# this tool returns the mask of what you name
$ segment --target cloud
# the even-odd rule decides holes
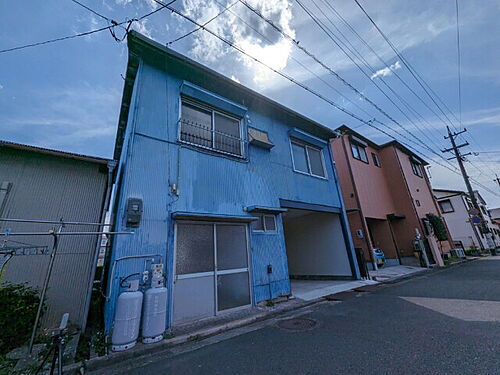
[[[392,75],[393,71],[397,70],[401,68],[401,65],[399,61],[395,61],[397,62],[387,67],[386,65],[386,67],[375,72],[371,77],[372,80],[377,78],[380,77],[384,77]]]
[[[238,83],[241,83],[240,80],[233,75],[232,74],[230,78],[234,81]],[[1,86],[0,88],[1,90]]]
[[[0,90],[4,88],[4,87],[1,83],[0,86]]]
[[[144,20],[134,22],[132,25],[132,28],[138,32],[146,36],[147,37],[152,39],[151,28],[149,28],[147,27],[148,19],[142,19]]]
[[[4,139],[8,139],[16,142],[32,144],[39,146],[69,151],[96,154],[104,156],[111,156],[116,124],[120,103],[121,91],[117,88],[100,87],[85,83],[72,88],[58,88],[54,90],[29,90],[23,93],[20,103],[13,105],[11,111],[0,113],[0,131]],[[22,109],[25,102],[30,102],[29,108]]]
[[[233,43],[257,59],[277,70],[282,70],[287,66],[292,50],[292,43],[277,32],[269,25],[256,16],[245,20],[246,24],[239,19],[236,14],[243,14],[236,6],[219,16],[206,27],[210,30]],[[237,53],[217,38],[205,32],[201,31],[194,35],[190,53],[195,59],[207,62],[215,62],[232,55],[238,62],[242,62],[245,67],[252,70],[254,82],[263,82],[269,79],[273,73],[250,58]],[[250,6],[262,13],[264,17],[269,18],[288,34],[295,38],[295,30],[291,27],[292,16],[291,5],[288,0],[278,0],[271,2],[263,0],[247,0]],[[204,23],[221,12],[223,8],[215,2],[208,0],[184,0],[182,4],[184,13],[188,16],[195,19],[200,23]]]

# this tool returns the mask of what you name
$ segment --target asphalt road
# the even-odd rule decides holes
[[[278,327],[276,321],[267,322],[202,341],[185,345],[177,349],[144,359],[137,359],[103,371],[107,374],[226,374],[468,374],[500,374],[500,257],[484,259],[429,273],[398,283],[384,286],[371,293],[361,293],[342,302],[324,302],[301,312],[300,318],[313,319],[317,324],[311,329],[300,331],[288,331]]]

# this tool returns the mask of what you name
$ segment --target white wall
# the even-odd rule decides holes
[[[289,269],[290,275],[338,276],[352,276],[345,243],[341,225],[339,215],[335,214],[321,213],[314,213],[303,216],[288,218],[284,215],[283,223],[284,227]]]
[[[435,191],[438,201],[449,199],[455,212],[445,213],[441,213],[446,222],[453,241],[461,241],[466,249],[474,245],[478,248],[480,246],[476,235],[473,230],[471,223],[469,221],[469,215],[462,195],[451,196],[444,194],[442,199]],[[481,242],[485,244],[485,240]]]

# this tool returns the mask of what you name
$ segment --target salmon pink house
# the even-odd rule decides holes
[[[339,178],[355,247],[363,250],[365,259],[372,265],[376,257],[373,249],[379,249],[384,252],[387,265],[422,265],[418,251],[422,247],[430,264],[443,265],[443,254],[448,253],[451,247],[449,240],[439,242],[428,217],[434,215],[440,218],[440,211],[433,195],[425,168],[427,162],[400,143],[395,141],[379,145],[346,126],[337,129],[341,135],[330,142],[339,174]]]

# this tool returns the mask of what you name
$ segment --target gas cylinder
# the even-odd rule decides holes
[[[133,280],[127,290],[121,293],[117,300],[112,336],[112,351],[123,351],[131,348],[135,346],[139,334],[143,297],[143,293],[138,290],[139,286],[138,280]]]
[[[145,293],[143,306],[142,325],[142,340],[145,344],[158,342],[162,340],[166,327],[167,301],[167,289],[163,284],[163,265],[159,264],[153,265],[153,268],[151,286]]]

